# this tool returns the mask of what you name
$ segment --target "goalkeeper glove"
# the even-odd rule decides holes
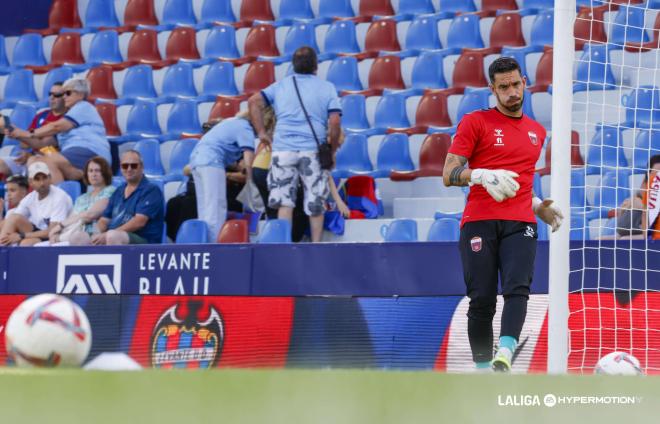
[[[504,200],[515,196],[517,191],[520,187],[519,183],[515,180],[519,175],[513,171],[503,170],[476,169],[472,171],[470,185],[479,184],[483,186],[487,191],[497,202],[501,202]]]
[[[548,198],[542,201],[539,197],[534,197],[532,201],[532,207],[535,214],[544,222],[552,227],[552,232],[555,232],[561,225],[564,217],[560,209],[553,204],[553,200]]]

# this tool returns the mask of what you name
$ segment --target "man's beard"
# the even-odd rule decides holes
[[[517,112],[522,108],[523,104],[523,99],[520,100],[520,101],[510,106],[505,104],[502,104],[503,108],[510,112]]]

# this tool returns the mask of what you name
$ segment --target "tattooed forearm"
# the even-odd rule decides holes
[[[467,160],[465,157],[449,153],[446,158],[443,173],[443,181],[446,186],[466,186],[469,182],[469,172],[463,172],[467,170],[466,166]]]

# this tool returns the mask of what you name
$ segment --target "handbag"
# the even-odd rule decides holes
[[[265,207],[261,195],[256,185],[253,180],[248,180],[235,199],[244,205],[244,210],[249,210],[255,212],[265,212]]]
[[[332,147],[328,142],[320,143],[305,107],[301,97],[295,76],[293,78],[294,85],[296,92],[298,98],[302,109],[309,125],[318,148],[319,160],[321,169],[325,170],[329,170],[333,168],[334,164],[333,154]]]

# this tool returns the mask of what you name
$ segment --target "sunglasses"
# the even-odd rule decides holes
[[[49,95],[50,96],[57,98],[59,98],[63,97],[65,93],[61,92],[63,93],[56,93],[50,92]]]
[[[139,169],[137,168],[141,165],[138,163],[123,163],[122,162],[121,167],[123,170],[128,170],[129,168],[134,170]]]
[[[67,96],[71,96],[71,95],[76,92],[73,90],[66,90],[63,94]]]

